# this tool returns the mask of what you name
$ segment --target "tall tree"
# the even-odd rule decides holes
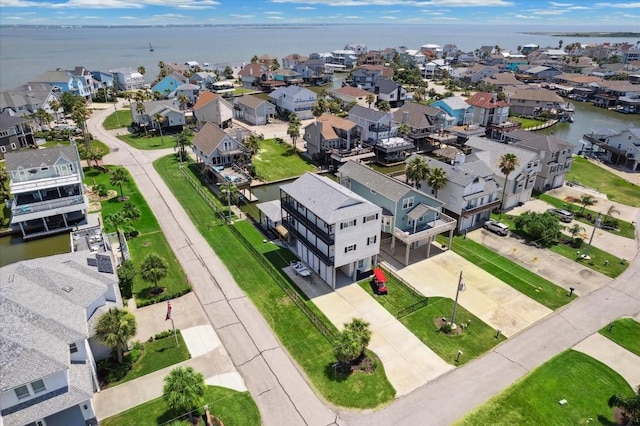
[[[230,66],[226,66],[223,71],[223,76],[227,79],[232,79],[233,77],[233,70]]]
[[[620,213],[620,211],[614,206],[616,205],[611,205],[607,211],[602,221],[602,224],[606,224],[609,217],[613,215],[619,215]]]
[[[162,128],[163,124],[165,121],[166,117],[160,113],[157,113],[153,115],[153,121],[157,126],[159,130],[161,139],[161,144],[164,145],[163,136],[163,132]]]
[[[586,207],[592,206],[596,204],[597,201],[595,200],[593,196],[587,195],[583,195],[580,199],[580,203],[582,206],[580,213],[583,214]]]
[[[95,328],[96,336],[103,343],[117,351],[118,362],[122,364],[123,358],[123,352],[127,345],[129,340],[136,334],[137,326],[135,317],[125,309],[121,309],[113,307],[100,317]]]
[[[38,108],[34,114],[33,115],[36,120],[40,126],[46,125],[48,129],[49,127],[50,129],[50,123],[53,117],[52,115],[42,108]]]
[[[261,139],[257,134],[251,133],[244,141],[244,146],[250,151],[251,155],[254,155],[259,152]]]
[[[254,55],[251,59],[251,63],[253,64],[257,63],[259,59],[257,55]]]
[[[183,111],[188,106],[189,102],[189,98],[187,95],[183,94],[182,94],[177,97],[180,107]]]
[[[145,120],[142,124],[143,127],[145,132],[145,135],[148,135],[147,124],[146,117],[144,117],[146,110],[145,104],[141,102],[137,102],[135,108],[137,114],[141,116]]]
[[[83,138],[88,151],[90,148],[90,141],[87,136],[86,127],[86,121],[89,117],[90,113],[86,107],[84,100],[81,102],[77,102],[74,106],[71,113],[71,117],[74,122],[79,126],[82,132]]]
[[[634,422],[640,421],[640,385],[636,390],[633,396],[628,397],[618,394],[612,395],[608,401],[608,406],[612,408],[615,407],[619,408],[626,419],[626,425],[638,424]]]
[[[142,75],[146,74],[146,70],[144,66],[139,66],[137,69],[138,73],[140,73]]]
[[[365,101],[368,105],[369,108],[371,108],[372,104],[376,103],[376,99],[375,95],[371,94],[370,94],[365,97]]]
[[[99,167],[99,162],[103,157],[102,153],[99,149],[92,148],[87,151],[86,156],[88,166],[90,166],[92,161],[97,169],[98,165]]]
[[[176,414],[181,414],[188,413],[191,422],[193,418],[192,411],[203,405],[203,398],[206,386],[203,375],[195,370],[191,367],[177,367],[170,371],[170,373],[164,378],[163,397],[170,409],[174,410]]]
[[[385,101],[380,101],[378,105],[378,110],[382,112],[389,112],[391,109],[389,102]]]
[[[407,137],[411,132],[411,127],[406,123],[400,123],[398,127],[398,133],[403,137]]]
[[[434,190],[434,194],[435,198],[438,198],[438,191],[446,186],[447,182],[447,175],[443,168],[437,167],[438,168],[431,169],[428,176],[426,180],[427,184]]]
[[[179,153],[181,162],[185,160],[186,156],[186,147],[192,145],[192,137],[191,139],[192,134],[189,129],[185,128],[178,135],[174,136],[175,141],[176,145],[175,149],[177,149]]]
[[[159,291],[158,282],[167,276],[168,272],[168,265],[165,259],[154,253],[147,255],[141,264],[139,270],[141,278],[146,282],[153,283],[156,291]]]
[[[500,218],[504,210],[505,197],[509,174],[519,165],[519,161],[516,154],[510,153],[506,153],[501,156],[498,166],[500,170],[505,176],[505,181],[503,186],[503,190],[501,202],[501,207]]]
[[[61,107],[61,103],[56,99],[54,98],[53,100],[49,102],[49,106],[53,112],[55,116],[55,120],[58,121],[59,119],[58,114]]]
[[[575,224],[568,228],[567,230],[573,239],[575,239],[578,234],[585,231],[585,228],[581,226],[577,223],[575,223]]]
[[[344,324],[346,330],[348,330],[353,333],[359,343],[360,347],[360,354],[358,355],[363,355],[370,342],[371,336],[371,332],[369,328],[370,324],[364,320],[359,318],[352,318],[352,321]]]
[[[287,135],[292,139],[294,150],[296,147],[296,141],[297,139],[300,135],[300,122],[296,115],[292,114],[293,117],[289,123],[289,125],[287,129]]]
[[[125,197],[123,190],[123,184],[129,183],[130,179],[128,173],[122,168],[116,168],[111,175],[110,180],[111,185],[115,185],[119,186],[120,190],[120,195],[119,199],[124,201]]]
[[[421,156],[417,155],[409,161],[405,167],[405,171],[407,183],[409,182],[413,182],[413,186],[417,187],[419,182],[426,179],[429,175],[430,170],[429,165],[425,159]]]

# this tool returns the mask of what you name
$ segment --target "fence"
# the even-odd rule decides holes
[[[385,268],[385,272],[393,277],[404,290],[418,301],[398,311],[395,316],[399,319],[412,313],[418,310],[423,307],[428,305],[429,299],[422,294],[409,283],[399,276],[392,270],[388,268]]]
[[[297,291],[293,287],[290,282],[282,277],[282,273],[271,264],[262,253],[258,252],[248,240],[233,226],[228,221],[226,216],[215,204],[209,197],[209,196],[193,178],[181,168],[183,174],[196,190],[196,191],[216,214],[223,220],[234,235],[247,249],[251,254],[265,269],[272,278],[296,305],[325,337],[331,344],[335,344],[338,337],[331,328],[326,325],[318,316],[313,313],[301,298]]]

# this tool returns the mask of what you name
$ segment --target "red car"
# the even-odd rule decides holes
[[[383,271],[379,268],[373,268],[373,279],[372,281],[375,286],[377,290],[377,294],[387,294],[387,286],[386,284],[387,280],[385,275]]]

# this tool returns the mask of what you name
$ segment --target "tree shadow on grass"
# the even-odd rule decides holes
[[[346,371],[338,365],[337,366],[337,362],[325,364],[324,370],[324,374],[327,379],[333,382],[340,383],[344,382],[344,381],[348,380],[352,373],[352,370]]]
[[[604,415],[598,415],[597,418],[599,424],[607,426],[616,426],[620,424],[616,422],[609,419]]]

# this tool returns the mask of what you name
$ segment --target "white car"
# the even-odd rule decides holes
[[[493,220],[485,221],[484,228],[493,232],[499,235],[504,236],[508,235],[509,231],[509,229],[507,225],[497,221]]]
[[[311,273],[309,269],[301,262],[300,261],[296,261],[291,263],[291,266],[294,272],[295,273],[303,277],[307,277],[311,275]]]

